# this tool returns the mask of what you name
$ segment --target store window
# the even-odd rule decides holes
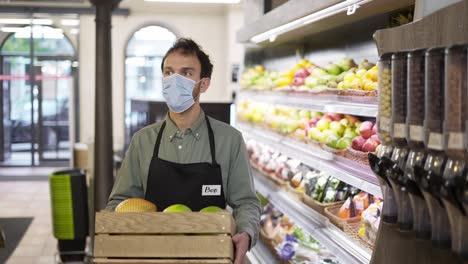
[[[129,41],[126,49],[125,68],[125,115],[126,137],[127,144],[134,132],[139,129],[139,123],[143,118],[136,113],[132,113],[132,100],[140,100],[163,101],[162,94],[162,75],[160,66],[164,55],[172,45],[176,39],[176,35],[166,28],[154,25],[141,28],[135,32]]]

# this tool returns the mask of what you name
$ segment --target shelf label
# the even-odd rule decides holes
[[[380,130],[387,132],[390,132],[391,124],[391,120],[388,118],[384,117],[380,117],[380,121],[379,126]]]
[[[416,141],[424,141],[424,130],[423,126],[410,125],[410,139]]]
[[[406,125],[401,123],[395,123],[393,129],[393,137],[396,138],[405,138],[406,136]]]
[[[463,150],[464,148],[464,133],[449,132],[448,143],[448,149],[459,150]]]
[[[443,146],[443,135],[439,133],[430,133],[429,138],[428,147],[431,149],[438,150],[442,151],[444,149]]]

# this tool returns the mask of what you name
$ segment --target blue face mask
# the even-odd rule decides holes
[[[195,101],[193,97],[193,90],[195,86],[196,82],[179,74],[175,73],[170,76],[163,78],[162,82],[163,84],[163,95],[170,110],[176,113],[180,113],[184,112],[194,105]]]

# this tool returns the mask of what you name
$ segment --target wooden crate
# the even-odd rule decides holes
[[[232,263],[234,251],[231,237],[235,232],[235,223],[230,213],[226,212],[214,213],[201,213],[197,212],[187,213],[131,213],[97,212],[95,226],[94,257],[94,263],[121,263],[131,264],[135,263],[200,264],[227,264]]]

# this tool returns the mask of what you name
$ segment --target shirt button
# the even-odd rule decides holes
[[[199,135],[199,133],[196,133],[197,138]]]
[[[179,144],[178,149],[182,149],[182,146],[180,145]]]

